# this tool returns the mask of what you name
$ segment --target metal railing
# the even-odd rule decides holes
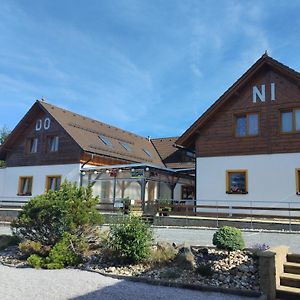
[[[218,228],[220,221],[225,219],[249,222],[252,229],[254,223],[260,221],[288,224],[289,231],[294,225],[298,223],[300,229],[300,201],[264,201],[218,200],[191,200],[171,201],[170,199],[170,204],[163,203],[157,202],[157,211],[160,216],[173,216],[185,218],[191,218],[204,217],[214,219]],[[191,201],[198,204],[186,204],[186,201],[191,202]]]
[[[21,208],[33,197],[31,196],[26,196],[6,197],[1,196],[0,199],[0,208],[15,208],[13,209]]]

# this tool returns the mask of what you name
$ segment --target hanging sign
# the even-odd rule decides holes
[[[136,170],[132,170],[131,173],[131,177],[134,178],[139,178],[144,177],[144,169],[134,169]]]

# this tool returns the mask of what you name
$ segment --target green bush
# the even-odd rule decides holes
[[[37,254],[33,254],[31,255],[27,258],[27,262],[32,266],[33,266],[33,267],[38,269],[43,267],[44,266],[44,262],[43,258],[37,255]]]
[[[137,262],[149,257],[151,243],[153,239],[153,234],[151,229],[149,225],[144,222],[141,218],[137,216],[129,215],[127,219],[126,217],[123,222],[119,224],[112,225],[109,236],[109,241],[110,245],[115,252],[120,256],[132,262]]]
[[[86,251],[87,247],[87,243],[83,240],[74,235],[68,233],[64,233],[62,239],[57,243],[55,245],[51,250],[46,258],[44,258],[36,254],[31,254],[27,260],[30,265],[36,268],[59,269],[63,268],[66,266],[75,266],[79,264],[82,260],[82,254]]]
[[[43,252],[42,248],[42,244],[39,242],[32,241],[28,240],[26,240],[20,243],[19,244],[19,250],[20,250],[23,257],[26,258],[32,255],[33,254],[40,254]]]
[[[242,250],[245,246],[241,231],[239,229],[232,227],[228,226],[224,226],[216,231],[213,236],[213,243],[216,247],[220,249],[224,249],[230,251]]]
[[[22,240],[26,239],[39,242],[43,245],[53,246],[60,240],[65,232],[82,236],[87,235],[94,226],[102,224],[103,220],[96,208],[98,201],[98,197],[93,197],[91,187],[78,187],[74,184],[65,181],[61,186],[60,191],[49,191],[30,200],[24,207],[17,220],[12,223],[11,227],[14,234]]]
[[[51,250],[48,257],[47,256],[45,260],[45,264],[46,268],[51,269],[60,269],[66,266],[74,266],[78,265],[81,261],[81,256],[83,252],[87,249],[87,245],[84,241],[79,239],[75,236],[65,232],[62,238]]]

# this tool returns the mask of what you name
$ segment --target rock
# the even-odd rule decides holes
[[[177,255],[174,260],[175,265],[182,269],[193,270],[195,266],[195,258],[191,251],[189,247],[183,247],[181,248],[180,248]]]

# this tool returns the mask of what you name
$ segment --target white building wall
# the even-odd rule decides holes
[[[275,201],[281,201],[285,202],[290,201],[300,201],[300,196],[296,196],[296,184],[295,169],[300,167],[300,153],[293,153],[289,154],[254,155],[240,156],[212,157],[197,158],[197,167],[196,182],[197,200],[201,201],[206,200],[240,200],[244,202],[255,201],[265,201],[271,203]],[[248,170],[248,194],[226,194],[226,170],[238,170],[243,169]]]
[[[182,184],[179,184],[177,183],[174,190],[174,200],[181,200],[182,196],[181,195],[181,190]]]
[[[80,163],[76,164],[54,165],[37,166],[33,166],[11,167],[0,169],[0,195],[1,199],[8,198],[16,198],[13,200],[21,200],[27,197],[17,196],[18,191],[19,177],[22,176],[33,176],[32,196],[35,196],[44,193],[45,189],[46,180],[46,176],[55,175],[62,175],[62,182],[65,178],[69,181],[76,182],[79,184],[80,178]]]

